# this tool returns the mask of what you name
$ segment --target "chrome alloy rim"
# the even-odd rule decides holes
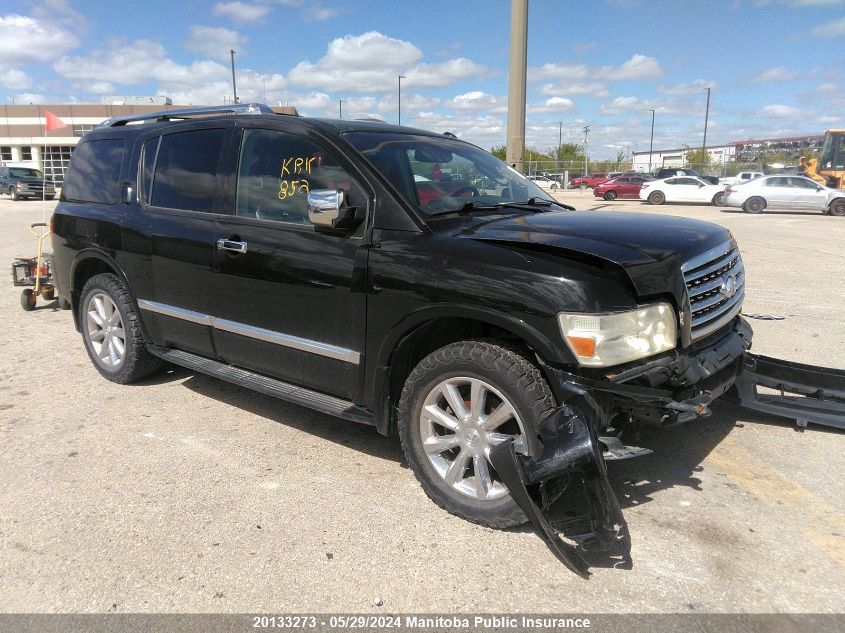
[[[124,360],[126,348],[126,337],[120,313],[117,307],[110,297],[103,293],[96,293],[90,298],[86,307],[86,332],[97,360],[103,367],[112,370],[118,368]]]
[[[467,377],[452,377],[436,385],[424,400],[419,421],[421,437],[428,460],[447,484],[461,493],[479,500],[493,500],[507,495],[507,489],[499,479],[489,460],[489,454],[492,447],[513,437],[515,451],[525,451],[524,429],[518,415],[510,402],[494,387],[480,379]]]

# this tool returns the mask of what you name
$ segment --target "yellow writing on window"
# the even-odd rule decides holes
[[[280,185],[278,197],[281,201],[301,193],[305,193],[307,195],[310,191],[310,183],[306,178],[302,177],[295,179],[291,177],[312,173],[312,166],[317,157],[291,157],[282,159],[280,171]]]

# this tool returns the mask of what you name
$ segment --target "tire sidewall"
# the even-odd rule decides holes
[[[616,199],[617,195],[614,191],[610,191],[604,194],[604,199],[608,201],[612,201]]]

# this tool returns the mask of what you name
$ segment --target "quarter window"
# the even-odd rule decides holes
[[[161,140],[151,186],[150,205],[160,207],[213,213],[218,189],[217,168],[226,132],[224,129],[203,129],[164,135]]]
[[[69,173],[63,189],[63,197],[68,200],[106,204],[115,204],[118,198],[118,184],[124,151],[125,141],[121,139],[104,139],[80,143],[75,150]]]
[[[366,197],[350,176],[329,153],[311,140],[293,134],[272,130],[248,129],[244,131],[239,164],[236,203],[236,215],[246,217],[295,224],[310,224],[307,209],[307,197],[309,192],[322,189],[343,189],[347,206],[366,206]]]

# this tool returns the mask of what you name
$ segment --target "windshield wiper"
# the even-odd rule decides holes
[[[486,211],[497,210],[501,208],[501,205],[495,204],[481,204],[474,202],[468,202],[459,208],[448,209],[437,212],[431,212],[427,214],[429,217],[446,215],[449,214],[458,214],[476,211]]]
[[[533,211],[538,211],[538,207],[543,208],[549,208],[553,204],[568,210],[575,210],[575,208],[561,203],[540,198],[532,197],[526,201],[514,202],[506,202],[498,203],[498,207],[512,207],[520,209],[525,209]]]

